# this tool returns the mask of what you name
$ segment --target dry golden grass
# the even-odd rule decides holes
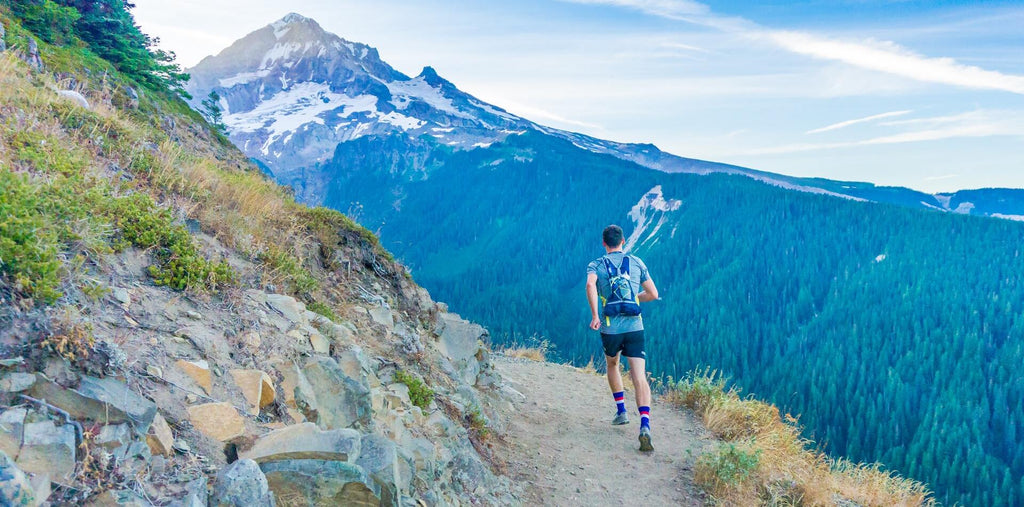
[[[502,354],[509,357],[525,359],[538,362],[544,362],[546,359],[546,354],[544,350],[538,348],[528,347],[513,347],[501,350]]]
[[[879,465],[861,465],[831,458],[813,446],[813,442],[801,437],[797,420],[789,415],[781,416],[775,406],[747,397],[741,397],[739,391],[725,388],[725,382],[712,371],[693,372],[685,379],[672,385],[667,399],[693,409],[711,432],[728,443],[699,460],[695,473],[697,481],[721,504],[732,505],[835,505],[843,499],[867,506],[910,506],[931,505],[935,503],[925,485],[884,470]]]

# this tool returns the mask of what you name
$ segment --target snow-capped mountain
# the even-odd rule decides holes
[[[450,150],[474,150],[531,131],[567,140],[583,151],[605,154],[662,172],[703,174],[722,173],[749,177],[774,186],[854,200],[886,202],[907,206],[1024,220],[1024,190],[995,189],[934,195],[899,187],[878,187],[870,183],[844,182],[814,178],[798,178],[669,154],[650,144],[619,143],[540,125],[470,96],[426,66],[418,76],[408,77],[383,61],[375,48],[326,32],[314,20],[293,13],[238,40],[216,56],[207,57],[189,71],[192,77],[188,89],[196,106],[212,91],[217,92],[230,139],[251,157],[265,164],[275,176],[293,175],[282,182],[294,184],[296,175],[329,162],[341,144],[369,136],[397,136],[408,141],[411,151],[422,151],[424,143]],[[302,195],[309,200],[317,200],[318,181],[301,181],[313,190]],[[426,164],[412,169],[427,170]],[[415,159],[424,163],[429,157]]]

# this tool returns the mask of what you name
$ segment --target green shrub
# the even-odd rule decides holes
[[[333,322],[338,322],[338,317],[332,309],[331,307],[325,304],[318,301],[313,302],[308,304],[307,309],[325,317],[329,319]]]
[[[13,279],[15,288],[32,297],[51,303],[63,295],[59,289],[61,279],[57,240],[53,230],[47,226],[45,216],[41,213],[38,192],[22,177],[5,168],[0,168],[0,273]]]
[[[158,263],[148,268],[149,273],[157,285],[164,285],[177,290],[200,290],[213,289],[231,283],[234,279],[234,273],[226,261],[213,262],[202,256],[194,240],[183,226],[174,224],[170,210],[157,208],[152,199],[147,195],[138,193],[114,199],[109,210],[110,217],[119,230],[119,235],[115,240],[115,249],[122,249],[128,246],[143,248],[154,248]]]
[[[291,293],[306,293],[311,292],[319,288],[319,282],[302,264],[296,257],[281,250],[275,246],[271,246],[265,251],[260,253],[258,259],[266,265],[271,271],[271,276],[282,278],[288,285]]]
[[[486,418],[479,407],[473,407],[466,416],[469,427],[472,433],[481,438],[486,438],[490,433],[490,428],[488,427]]]
[[[420,379],[399,369],[396,373],[396,380],[408,386],[410,399],[413,404],[423,410],[427,410],[434,396],[434,391]]]
[[[733,486],[743,482],[756,470],[759,464],[761,451],[746,451],[739,448],[733,443],[721,444],[714,452],[704,454],[699,459],[697,465],[697,476],[699,481],[713,487],[724,485]]]

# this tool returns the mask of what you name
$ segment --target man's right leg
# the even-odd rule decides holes
[[[616,405],[616,414],[612,422],[613,425],[618,425],[629,424],[628,416],[625,407],[624,392],[619,362],[619,354],[615,356],[606,356],[607,379]]]

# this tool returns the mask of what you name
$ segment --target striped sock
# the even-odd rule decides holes
[[[617,413],[625,413],[626,411],[624,399],[624,391],[612,393],[616,403],[617,409]]]
[[[649,414],[650,410],[650,406],[639,406],[638,409],[640,414],[641,420],[641,428],[645,428],[650,429]]]

